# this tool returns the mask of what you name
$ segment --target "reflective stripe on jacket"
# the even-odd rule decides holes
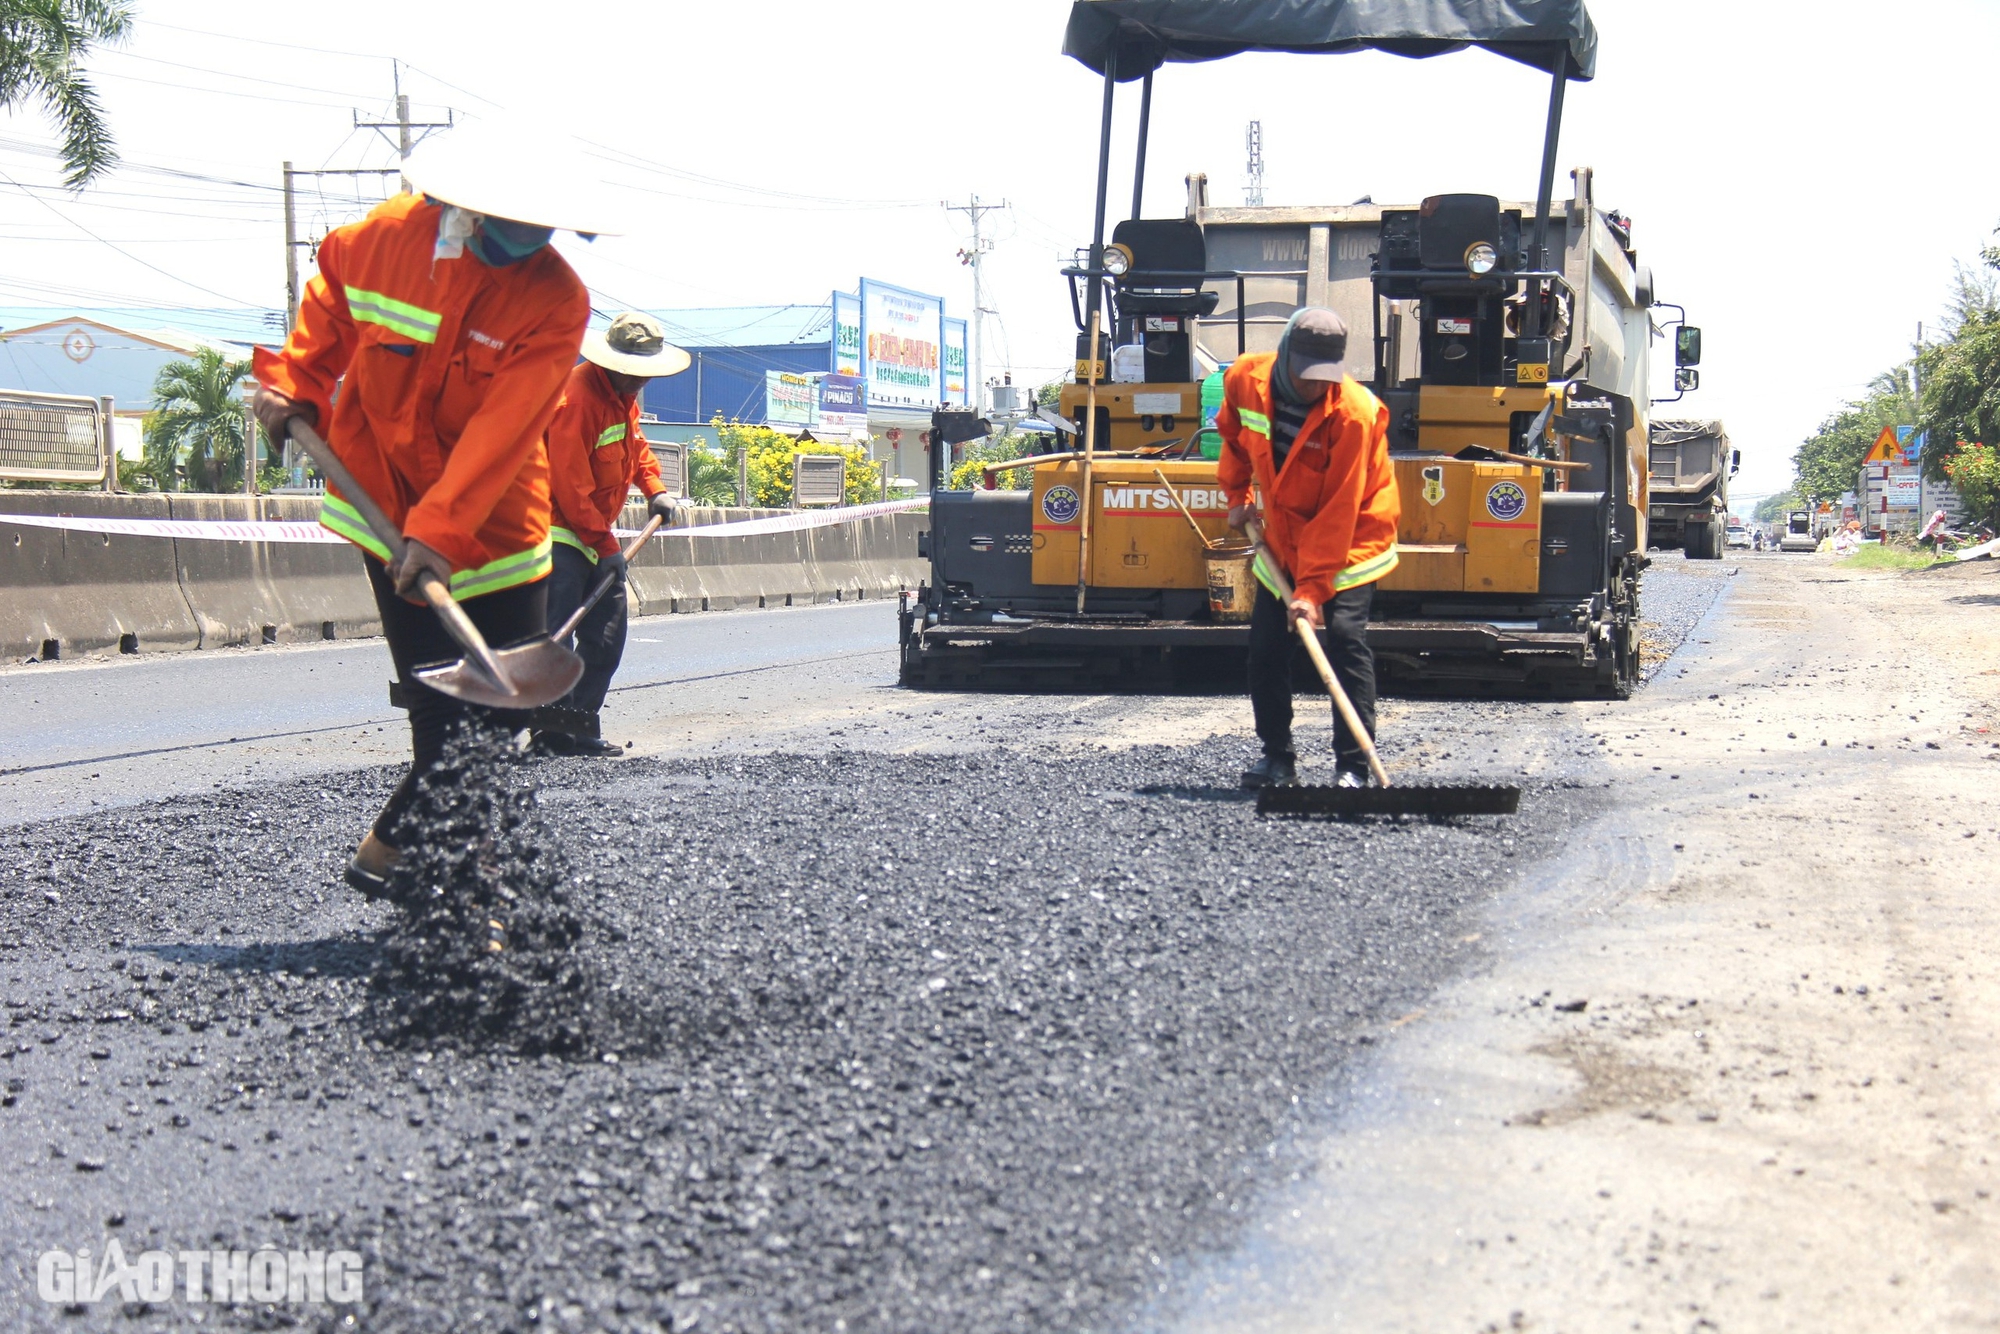
[[[378,205],[363,221],[336,229],[320,244],[318,273],[306,286],[293,332],[281,352],[255,351],[255,375],[266,387],[316,407],[323,437],[359,483],[407,536],[438,551],[454,566],[452,588],[459,596],[474,596],[542,578],[550,567],[549,471],[540,440],[589,320],[586,290],[562,257],[549,247],[512,266],[492,268],[469,250],[454,259],[434,259],[440,207],[403,194]],[[382,559],[387,555],[346,499],[329,487],[320,523]]]
[[[1238,357],[1224,376],[1224,401],[1215,422],[1224,442],[1218,465],[1219,479],[1231,506],[1246,504],[1253,482],[1261,496],[1267,545],[1292,578],[1296,594],[1324,605],[1336,592],[1378,580],[1395,568],[1400,501],[1387,446],[1388,409],[1351,376],[1328,390],[1312,408],[1279,471],[1270,440],[1274,352]]]
[[[555,540],[580,550],[593,561],[620,550],[612,528],[633,484],[649,497],[664,491],[657,460],[639,426],[640,399],[619,394],[602,368],[584,361],[571,370],[544,438],[551,469],[551,492]]]

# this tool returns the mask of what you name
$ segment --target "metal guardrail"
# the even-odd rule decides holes
[[[112,450],[108,413],[102,400],[86,397],[0,389],[0,479],[15,481],[71,482],[104,482]]]

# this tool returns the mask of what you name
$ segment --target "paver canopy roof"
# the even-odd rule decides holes
[[[1063,51],[1101,74],[1115,47],[1119,80],[1137,79],[1167,62],[1206,61],[1249,51],[1341,53],[1371,48],[1417,59],[1477,45],[1552,74],[1565,59],[1570,80],[1589,80],[1594,74],[1596,31],[1582,0],[1075,0],[1066,32]]]

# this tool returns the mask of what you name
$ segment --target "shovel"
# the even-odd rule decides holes
[[[573,634],[583,619],[610,589],[616,576],[608,571],[583,602],[549,638],[559,646]],[[623,552],[624,559],[628,562],[638,553],[663,522],[661,515],[653,515]]]
[[[1341,716],[1364,755],[1378,787],[1364,788],[1295,784],[1260,788],[1257,800],[1258,814],[1347,816],[1412,814],[1434,817],[1480,814],[1511,814],[1517,812],[1520,795],[1519,787],[1480,785],[1392,785],[1381,764],[1371,738],[1334,673],[1313,628],[1301,618],[1292,622]],[[1264,542],[1261,526],[1253,519],[1245,529],[1278,589],[1280,599],[1289,606],[1293,594],[1290,582]]]
[[[440,578],[428,570],[419,573],[417,588],[467,656],[454,663],[418,670],[415,674],[423,684],[464,702],[502,709],[530,709],[551,703],[567,694],[585,670],[580,658],[551,639],[541,639],[513,648],[494,651]],[[287,431],[363,517],[374,536],[399,560],[405,550],[405,539],[312,427],[296,416],[287,423]]]

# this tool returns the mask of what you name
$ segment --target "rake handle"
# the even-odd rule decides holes
[[[573,633],[586,615],[609,590],[616,576],[608,571],[584,601],[550,637],[559,645]],[[622,553],[628,563],[663,523],[663,518],[655,514]]]
[[[1334,702],[1335,707],[1363,752],[1375,780],[1383,789],[1391,786],[1369,733],[1362,723],[1350,699],[1336,677],[1312,626],[1302,618],[1293,618],[1293,628],[1303,643]],[[1246,523],[1245,530],[1278,584],[1289,617],[1293,590],[1290,581],[1264,542],[1262,526],[1254,518]]]
[[[394,561],[400,561],[408,547],[404,536],[310,424],[296,415],[288,420],[285,433],[299,445],[361,515],[372,533],[389,551]],[[448,631],[498,689],[509,689],[508,681],[490,646],[450,591],[447,583],[427,568],[418,572],[417,588]]]

